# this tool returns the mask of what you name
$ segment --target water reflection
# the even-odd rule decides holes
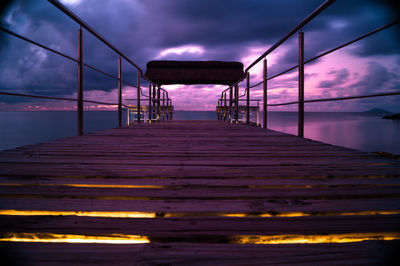
[[[360,113],[345,113],[335,112],[329,113],[305,112],[305,137],[308,138],[332,144],[356,149],[369,152],[379,151],[383,151],[395,154],[400,154],[400,121],[394,120],[381,119],[382,115],[375,115]],[[271,129],[292,134],[297,135],[297,112],[268,112],[268,127]]]

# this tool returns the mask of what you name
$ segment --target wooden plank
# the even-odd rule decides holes
[[[0,216],[0,230],[2,234],[32,232],[99,235],[130,234],[148,236],[150,244],[119,245],[114,244],[0,243],[1,246],[22,258],[23,264],[112,264],[194,264],[227,265],[312,263],[325,264],[379,264],[390,262],[399,241],[367,241],[345,244],[286,244],[272,245],[234,244],[226,240],[238,235],[330,235],[338,233],[397,233],[400,216],[400,161],[383,158],[376,155],[305,139],[286,134],[244,125],[237,125],[215,121],[174,121],[166,123],[141,124],[18,148],[0,153],[0,211],[50,211],[52,215],[32,215],[26,216],[5,214]],[[126,212],[150,214],[155,218],[117,218],[70,215],[57,215],[56,211],[83,212]],[[282,217],[289,213],[292,217]]]

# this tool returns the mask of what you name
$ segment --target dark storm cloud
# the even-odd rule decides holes
[[[146,62],[159,56],[160,50],[176,46],[189,45],[199,45],[205,48],[203,54],[184,53],[180,55],[171,54],[166,58],[182,60],[239,60],[247,54],[246,48],[250,45],[267,48],[283,36],[324,1],[318,0],[299,1],[295,0],[269,1],[255,0],[184,0],[109,1],[85,0],[78,4],[67,6],[130,58],[144,69]],[[76,90],[76,64],[56,55],[44,52],[10,36],[0,33],[1,38],[0,87],[13,88],[30,93],[60,95],[69,94]],[[387,8],[388,1],[353,0],[349,1],[338,1],[305,28],[306,59],[367,32],[392,20],[393,16],[392,8]],[[2,25],[25,36],[75,57],[77,48],[77,25],[46,1],[14,1],[2,17]],[[84,31],[84,52],[85,62],[116,76],[117,69],[117,56],[107,47]],[[384,34],[384,42],[389,48],[382,48],[379,41],[360,42],[360,49],[354,51],[358,55],[398,54],[397,46],[392,33]],[[110,90],[116,87],[116,81],[85,68],[85,90]],[[297,36],[293,36],[286,44],[289,48],[278,64],[271,68],[271,75],[297,64]],[[123,62],[124,79],[136,85],[136,69]]]
[[[367,73],[357,82],[350,86],[360,90],[364,92],[378,92],[386,89],[388,82],[396,78],[396,74],[390,72],[387,68],[376,62],[368,62]]]
[[[339,86],[348,81],[350,74],[348,70],[349,69],[344,68],[343,69],[337,70],[332,70],[329,72],[328,73],[329,75],[334,76],[333,79],[329,80],[321,80],[318,86],[320,88],[330,88]]]

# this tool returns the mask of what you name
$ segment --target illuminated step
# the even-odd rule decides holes
[[[76,216],[97,217],[120,218],[168,218],[191,217],[212,216],[225,217],[244,218],[259,217],[263,218],[274,217],[293,217],[316,216],[346,216],[369,215],[396,215],[400,214],[400,210],[389,210],[381,211],[377,210],[357,211],[337,211],[315,212],[311,211],[303,212],[278,212],[274,211],[268,212],[232,213],[216,212],[174,212],[170,213],[160,212],[143,212],[121,211],[114,212],[98,211],[58,211],[36,210],[0,210],[0,215],[17,216]]]
[[[260,244],[264,245],[289,244],[313,244],[336,243],[346,243],[366,241],[381,241],[400,240],[400,232],[353,233],[336,234],[320,235],[301,235],[297,234],[277,235],[245,235],[223,236],[211,236],[175,237],[171,238],[167,237],[155,237],[135,235],[114,234],[110,235],[84,235],[66,234],[44,233],[19,233],[9,232],[7,233],[0,233],[0,241],[13,242],[35,242],[58,243],[88,243],[111,244],[143,244],[155,242],[164,243],[176,242],[187,243],[216,243],[239,244]]]

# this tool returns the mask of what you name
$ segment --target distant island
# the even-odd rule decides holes
[[[392,112],[382,109],[378,108],[374,108],[367,111],[362,112],[364,113],[367,114],[372,114],[387,115],[392,114]]]
[[[396,114],[390,115],[387,115],[382,117],[382,119],[389,119],[396,120],[400,120],[400,113]]]

